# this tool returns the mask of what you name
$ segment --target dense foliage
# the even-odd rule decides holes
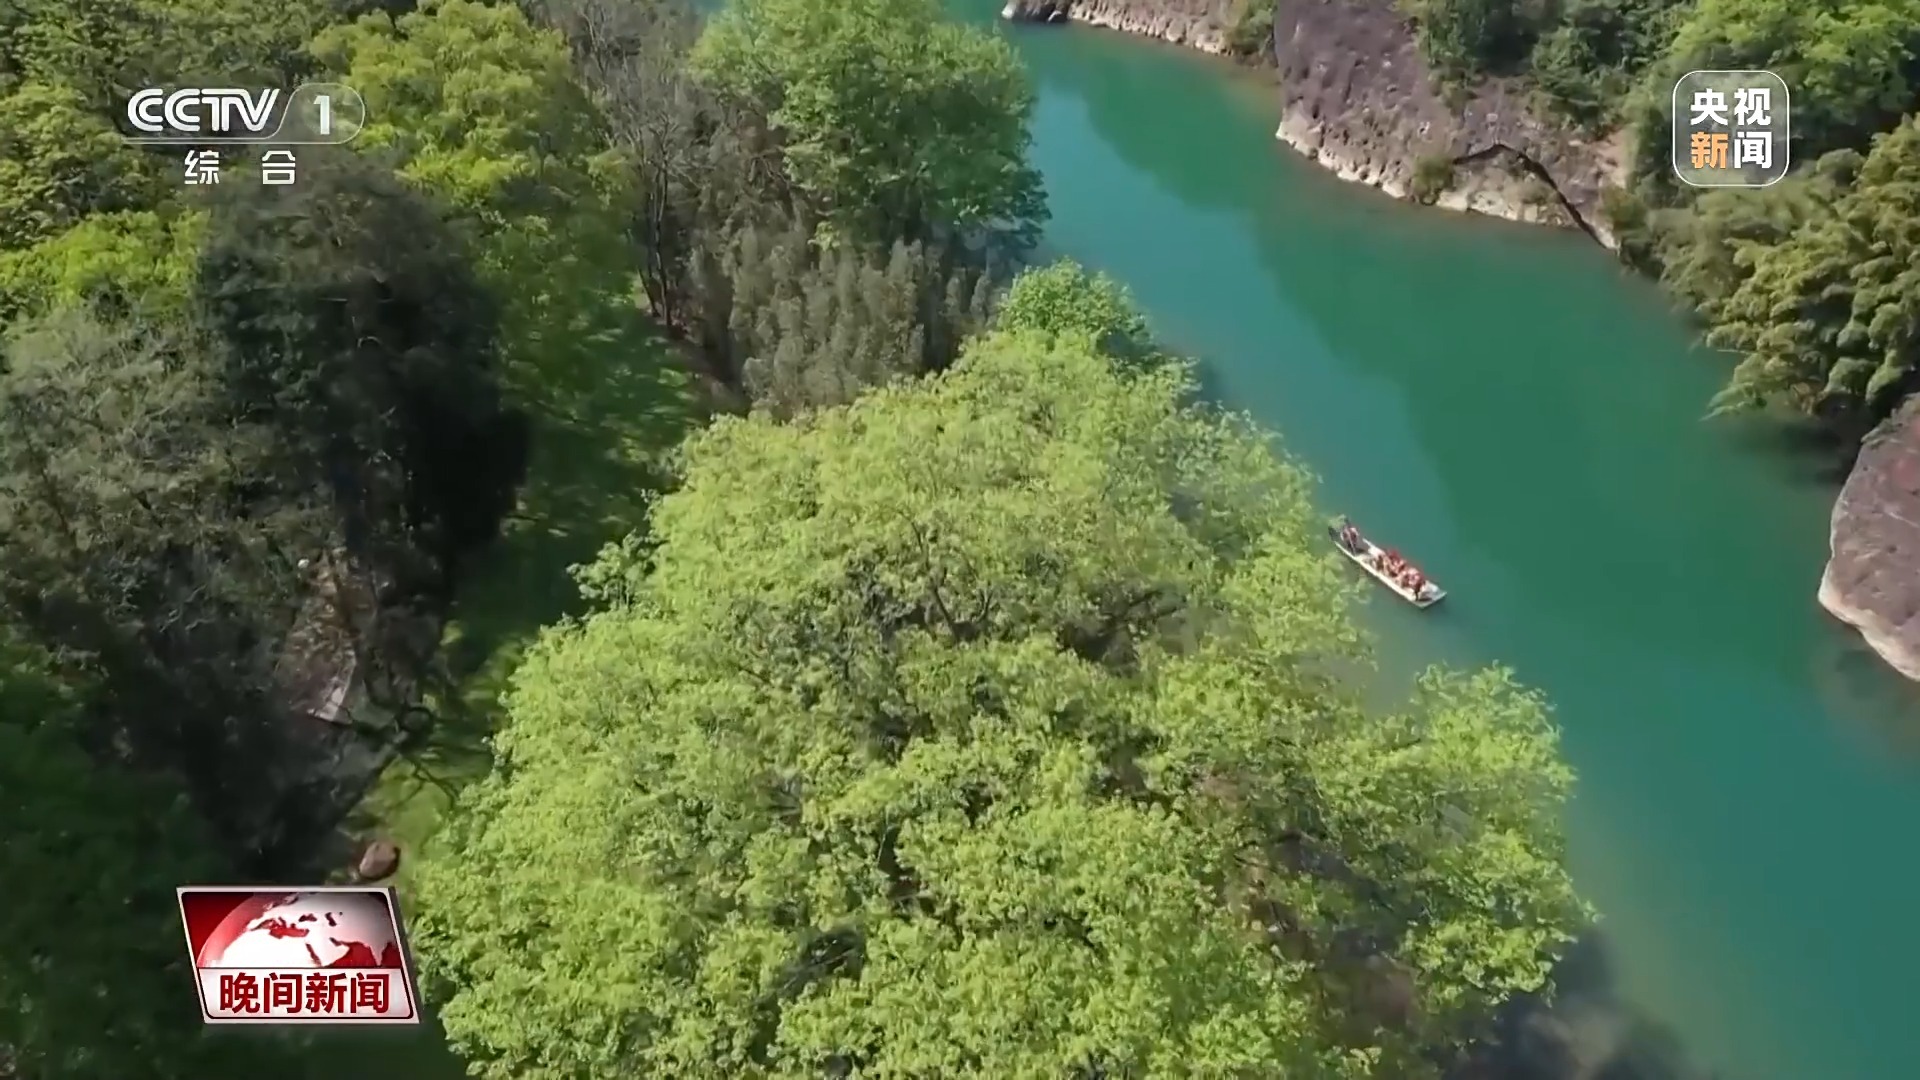
[[[0,1070],[10,1077],[120,1080],[132,1076],[187,1080],[273,1069],[277,1047],[263,1040],[240,1044],[198,1034],[200,1023],[180,939],[173,889],[179,882],[205,877],[216,865],[190,811],[165,785],[124,769],[103,769],[82,750],[72,730],[84,704],[74,689],[57,678],[51,658],[15,637],[0,637],[0,791],[0,877],[9,883],[0,914]]]
[[[926,246],[898,241],[886,256],[842,247],[816,253],[805,233],[795,229],[773,234],[750,228],[736,234],[724,269],[733,289],[727,344],[738,358],[746,385],[757,403],[785,417],[812,407],[847,403],[867,387],[944,367],[966,336],[984,327],[988,316],[990,279],[947,264]]]
[[[825,4],[812,0],[767,0],[729,7],[705,30],[674,0],[541,0],[535,13],[565,35],[635,181],[631,228],[642,250],[641,280],[653,315],[694,342],[711,375],[779,410],[847,401],[851,390],[882,378],[943,368],[984,315],[984,292],[1032,242],[1045,213],[1037,175],[1024,161],[1033,92],[1007,44],[980,29],[954,25],[933,2]],[[781,326],[802,330],[781,355],[769,334]],[[917,332],[915,345],[876,353],[881,343],[902,343]]]
[[[942,228],[965,230],[1004,225],[1030,235],[1045,213],[1038,174],[1025,161],[1032,94],[1026,75],[1006,41],[947,20],[937,0],[737,0],[725,7],[702,36],[693,55],[694,72],[723,102],[763,120],[780,147],[789,181],[808,206],[840,236],[919,240]]]
[[[1059,260],[1049,265],[1024,271],[1013,280],[1000,302],[994,325],[1004,331],[1033,331],[1052,335],[1081,334],[1103,353],[1126,362],[1145,362],[1160,355],[1146,322],[1125,286],[1105,273],[1092,273],[1070,260]]]
[[[612,550],[585,574],[604,611],[552,634],[516,677],[496,775],[471,803],[456,842],[420,883],[419,948],[455,1043],[484,1077],[728,1076],[1430,1076],[1506,997],[1542,986],[1550,960],[1579,923],[1554,818],[1569,783],[1540,703],[1497,672],[1427,675],[1411,704],[1389,714],[1368,713],[1328,672],[1358,650],[1337,565],[1324,553],[1302,475],[1241,421],[1188,409],[1185,372],[1165,365],[1128,376],[1080,336],[1027,333],[978,341],[949,374],[887,388],[800,423],[722,420],[688,444],[682,487],[659,502],[648,541]]]
[[[4,742],[9,951],[0,960],[9,1024],[0,1034],[0,1065],[10,1077],[204,1076],[271,1068],[277,1042],[205,1044],[180,980],[172,887],[186,880],[303,877],[366,776],[332,773],[332,762],[376,761],[428,715],[438,623],[466,557],[490,541],[519,475],[516,413],[504,397],[493,292],[472,251],[485,240],[431,191],[372,155],[306,148],[297,187],[265,188],[229,156],[226,183],[203,194],[178,185],[178,155],[128,147],[112,132],[118,94],[143,83],[286,84],[322,70],[324,58],[302,46],[344,6],[101,0],[77,5],[9,4],[0,15],[0,112],[26,119],[0,129],[0,579],[0,742]],[[22,686],[62,687],[59,712],[19,705]],[[343,675],[354,689],[341,700],[325,693]]]
[[[1668,267],[1668,280],[1712,319],[1711,342],[1743,356],[1717,405],[1731,409],[1784,400],[1810,412],[1861,423],[1890,413],[1901,392],[1911,389],[1920,337],[1920,249],[1914,219],[1920,212],[1920,131],[1910,119],[1876,140],[1869,155],[1840,150],[1821,161],[1814,172],[1765,197],[1761,206],[1735,205],[1724,195],[1702,199],[1683,228],[1719,230],[1708,236],[1694,235]],[[1762,213],[1769,217],[1743,230],[1725,224],[1734,214],[1750,220]]]

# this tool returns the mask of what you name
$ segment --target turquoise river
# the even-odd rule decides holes
[[[1454,595],[1427,615],[1377,600],[1367,610],[1389,673],[1430,661],[1507,663],[1553,699],[1581,785],[1570,823],[1577,880],[1603,914],[1605,956],[1621,997],[1669,1025],[1694,1056],[1730,1080],[1896,1080],[1920,1076],[1920,1027],[1908,978],[1920,969],[1920,861],[1910,858],[1907,828],[1920,823],[1920,694],[1873,663],[1815,604],[1833,486],[1767,428],[1700,419],[1727,361],[1692,347],[1690,331],[1655,292],[1578,235],[1412,208],[1330,178],[1273,140],[1275,93],[1256,76],[1172,47],[1087,27],[1010,29],[1039,86],[1034,152],[1051,194],[1050,247],[1125,280],[1165,338],[1202,360],[1209,394],[1266,422],[1323,480],[1323,500],[1419,559]]]

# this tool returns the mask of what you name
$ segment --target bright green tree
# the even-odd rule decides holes
[[[837,230],[871,242],[925,239],[943,229],[1005,229],[1028,237],[1045,215],[1040,178],[1026,161],[1033,93],[1024,69],[1008,44],[988,31],[950,22],[938,0],[733,0],[709,25],[693,53],[694,72],[746,122],[765,125],[776,138],[787,174],[807,205]]]
[[[67,231],[21,251],[0,253],[0,327],[18,319],[41,315],[59,307],[94,306],[125,312],[140,311],[164,320],[183,316],[191,302],[192,279],[205,216],[196,213],[168,214],[142,211],[92,215]]]
[[[538,1080],[629,1077],[1432,1076],[1504,999],[1545,985],[1551,960],[1585,916],[1569,887],[1557,815],[1571,781],[1541,703],[1499,673],[1429,673],[1404,708],[1370,713],[1330,673],[1361,646],[1345,612],[1350,590],[1308,505],[1309,481],[1246,422],[1185,407],[1192,385],[1177,366],[1125,373],[1080,341],[1027,334],[988,338],[948,373],[887,387],[798,423],[724,419],[687,446],[683,488],[659,502],[648,538],[609,552],[582,580],[605,610],[552,632],[517,675],[494,776],[473,795],[443,857],[421,867],[415,940],[451,1040],[480,1077]]]
[[[1664,102],[1678,74],[1694,69],[1762,69],[1777,72],[1792,90],[1791,119],[1796,158],[1811,159],[1832,149],[1865,149],[1871,135],[1886,129],[1914,104],[1913,59],[1920,44],[1920,0],[1699,0],[1669,46],[1672,58],[1653,77],[1651,91]]]
[[[1157,351],[1146,321],[1125,285],[1103,272],[1091,272],[1072,260],[1062,259],[1046,266],[1024,270],[1012,281],[996,309],[994,326],[1005,331],[1031,330],[1049,334],[1077,333],[1085,336],[1102,351],[1119,359],[1137,360],[1149,358]]]
[[[380,12],[319,34],[311,51],[358,90],[367,102],[371,122],[355,142],[362,151],[388,150],[398,155],[402,173],[496,232],[529,215],[547,220],[595,191],[595,168],[611,168],[611,161],[595,160],[607,148],[595,110],[574,78],[566,42],[557,32],[535,28],[514,5],[458,0],[432,0],[396,20]]]
[[[12,0],[0,5],[0,250],[24,247],[62,232],[93,212],[151,210],[175,197],[180,188],[165,175],[178,159],[145,152],[124,142],[114,126],[125,95],[149,85],[284,86],[299,79],[311,63],[300,50],[327,13],[323,6],[256,0]]]
[[[29,83],[13,93],[0,94],[0,250],[26,247],[68,229],[90,213],[146,207],[158,198],[160,181],[152,160],[124,141],[108,120],[92,109],[80,91],[60,85]]]

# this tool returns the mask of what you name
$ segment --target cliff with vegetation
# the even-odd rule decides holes
[[[1622,140],[1583,137],[1557,119],[1542,116],[1528,106],[1524,88],[1514,79],[1486,79],[1461,92],[1449,92],[1422,56],[1412,26],[1391,0],[1279,0],[1274,11],[1274,45],[1284,110],[1277,137],[1344,178],[1377,186],[1393,195],[1511,219],[1580,227],[1610,247],[1614,238],[1600,211],[1602,189],[1620,173]]]
[[[1377,187],[1394,196],[1511,219],[1580,228],[1610,247],[1614,237],[1600,209],[1602,190],[1621,173],[1623,140],[1585,137],[1560,120],[1537,114],[1514,79],[1488,79],[1463,92],[1449,91],[1423,57],[1412,25],[1391,0],[1278,0],[1269,8],[1259,0],[1012,0],[1002,14],[1023,21],[1077,21],[1161,38],[1215,53],[1239,54],[1276,64],[1284,110],[1276,137],[1343,178]]]
[[[1920,409],[1911,405],[1869,439],[1833,510],[1831,556],[1820,583],[1819,600],[1828,611],[1858,630],[1868,645],[1900,673],[1920,681],[1920,573],[1915,573],[1915,561],[1920,558]]]

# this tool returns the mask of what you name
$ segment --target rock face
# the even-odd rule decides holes
[[[1905,676],[1920,681],[1920,398],[1868,439],[1835,505],[1831,525],[1831,555],[1820,584],[1818,599],[1829,612],[1856,628],[1874,651]]]
[[[1488,80],[1457,105],[1446,101],[1419,53],[1413,28],[1391,0],[1278,0],[1275,21],[1275,47],[1283,95],[1283,116],[1277,137],[1343,177],[1376,186],[1399,198],[1414,195],[1416,170],[1423,167],[1452,180],[1436,202],[1442,206],[1519,220],[1581,227],[1610,248],[1615,241],[1599,210],[1603,187],[1623,174],[1625,138],[1591,141],[1528,110],[1523,89],[1506,80]]]
[[[1275,0],[1273,58],[1277,64],[1283,111],[1276,137],[1341,177],[1375,186],[1398,198],[1425,197],[1444,207],[1518,220],[1581,228],[1607,247],[1615,240],[1600,210],[1602,189],[1623,175],[1627,145],[1624,136],[1592,141],[1527,109],[1523,89],[1508,81],[1488,80],[1461,102],[1449,104],[1419,54],[1412,26],[1391,0]],[[1134,32],[1221,54],[1239,9],[1236,0],[1010,0],[1001,14],[1011,20],[1055,22],[1065,19]],[[1415,176],[1421,171],[1436,190],[1419,191]]]
[[[1069,20],[1155,38],[1218,55],[1226,52],[1225,35],[1233,20],[1235,0],[1008,0],[1001,17],[1014,21],[1055,22]]]

